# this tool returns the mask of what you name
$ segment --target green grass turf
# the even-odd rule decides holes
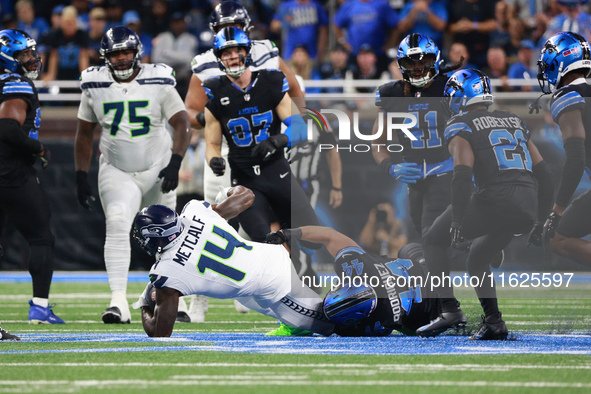
[[[255,393],[280,391],[284,393],[357,393],[377,390],[381,392],[442,393],[522,393],[591,392],[591,357],[576,355],[457,355],[441,356],[301,355],[251,354],[193,351],[179,351],[169,352],[144,351],[123,353],[0,354],[0,392],[73,393],[109,392],[114,393],[157,392],[165,390],[171,393],[234,392]],[[109,302],[110,296],[107,284],[87,283],[54,283],[50,302],[57,302],[54,312],[67,321],[67,325],[30,325],[26,323],[30,290],[30,283],[1,284],[2,302],[0,308],[1,326],[16,334],[47,333],[103,333],[106,337],[118,333],[143,333],[138,312],[132,311],[133,324],[106,326],[100,320],[100,315]],[[510,329],[519,333],[538,332],[554,333],[591,332],[591,300],[549,290],[536,295],[534,291],[509,289],[511,298],[501,298],[499,304]],[[175,332],[265,332],[277,327],[274,320],[256,313],[240,314],[235,311],[231,300],[215,300],[211,299],[206,324],[176,324]],[[83,349],[188,345],[184,342],[79,342],[0,342],[0,350],[36,350]],[[458,289],[458,294],[472,330],[479,322],[481,310],[472,289]],[[129,283],[129,302],[134,301],[143,289],[143,284]],[[203,342],[191,342],[190,346],[207,345]],[[586,285],[580,285],[576,292],[584,291]],[[392,346],[396,346],[396,339],[392,337]]]

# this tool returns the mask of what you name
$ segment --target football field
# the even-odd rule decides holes
[[[460,393],[591,392],[591,280],[579,280],[571,283],[568,295],[559,289],[545,289],[539,292],[531,288],[500,290],[500,307],[507,325],[516,338],[511,341],[474,342],[465,335],[443,335],[437,338],[425,339],[395,335],[385,338],[264,337],[264,333],[277,327],[277,321],[256,313],[240,314],[235,311],[231,300],[211,300],[205,324],[176,324],[172,338],[152,339],[144,335],[138,311],[132,311],[132,325],[106,325],[100,319],[100,315],[109,302],[110,294],[106,280],[100,276],[57,273],[51,292],[51,301],[57,303],[54,312],[66,321],[66,325],[28,325],[27,320],[31,286],[26,273],[3,273],[0,277],[2,300],[0,307],[1,326],[22,338],[21,342],[0,342],[0,392],[21,393],[84,393],[99,392],[126,393],[168,390],[172,393],[217,392],[258,392],[312,393],[323,392],[356,393],[377,390],[384,392],[407,390],[420,393],[449,392]],[[465,288],[457,292],[468,318],[468,331],[474,331],[480,321],[481,309],[472,289]],[[146,274],[133,273],[129,285],[129,302],[135,301],[144,287]]]

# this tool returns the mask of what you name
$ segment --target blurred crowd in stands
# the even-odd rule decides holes
[[[532,86],[510,87],[507,78],[535,79],[537,55],[542,43],[557,31],[575,31],[588,39],[591,32],[591,9],[588,0],[330,0],[323,1],[305,0],[245,0],[241,2],[248,10],[254,26],[249,35],[255,39],[269,38],[279,46],[281,55],[303,79],[399,79],[394,50],[402,38],[411,32],[421,32],[432,37],[440,48],[446,63],[453,63],[464,57],[464,67],[475,67],[502,81],[501,91],[532,90]],[[110,27],[123,24],[137,32],[143,44],[145,61],[167,63],[176,70],[180,94],[185,94],[190,76],[190,61],[194,55],[211,48],[213,38],[208,25],[209,14],[219,1],[207,0],[59,0],[34,1],[30,0],[0,0],[2,28],[18,28],[26,31],[38,41],[44,62],[43,80],[77,80],[81,71],[89,66],[103,64],[98,54],[101,36]],[[309,91],[339,93],[337,87]]]

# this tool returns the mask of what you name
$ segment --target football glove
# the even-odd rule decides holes
[[[263,161],[267,161],[276,151],[278,149],[282,149],[286,147],[290,139],[284,134],[280,134],[272,136],[256,145],[252,152],[251,156],[254,157],[258,156],[262,157]]]
[[[147,285],[137,301],[131,305],[133,309],[138,309],[142,307],[146,306],[150,307],[151,311],[155,309],[155,289],[153,283],[150,281]]]
[[[210,161],[209,165],[213,172],[216,176],[223,176],[225,172],[225,169],[226,165],[225,160],[221,157],[213,157]]]
[[[553,238],[555,235],[557,227],[562,216],[554,212],[552,212],[547,219],[543,227],[543,231],[544,239],[545,244],[548,245],[549,240]]]
[[[173,190],[178,186],[179,180],[179,175],[178,175],[182,160],[183,160],[182,156],[178,154],[173,154],[168,165],[159,173],[158,178],[163,178],[161,189],[163,193],[167,193]]]
[[[421,169],[417,168],[417,164],[413,163],[402,163],[398,164],[394,164],[390,166],[389,171],[389,175],[400,181],[408,184],[412,184],[421,179]]]
[[[89,201],[95,201],[95,197],[92,194],[92,190],[90,185],[87,179],[88,173],[85,171],[80,171],[76,171],[77,196],[80,204],[81,205],[88,210],[92,210]]]
[[[41,151],[38,155],[41,161],[41,165],[43,169],[46,169],[51,159],[51,153],[47,146],[43,144],[41,144],[42,149]]]
[[[536,224],[535,224],[529,235],[527,246],[528,247],[531,245],[542,247],[544,244],[543,232],[544,228],[544,224],[540,223]]]
[[[291,239],[300,240],[302,237],[302,230],[298,228],[294,228],[292,229],[283,229],[276,232],[268,233],[265,239],[265,242],[271,244],[281,244],[286,243],[291,248]]]
[[[462,224],[457,222],[452,222],[450,229],[451,239],[451,246],[455,248],[457,248],[466,241],[464,236],[462,232]]]

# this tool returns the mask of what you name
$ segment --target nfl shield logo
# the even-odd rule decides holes
[[[245,94],[244,97],[245,101],[248,101],[246,102],[250,101],[250,96],[249,94]]]

